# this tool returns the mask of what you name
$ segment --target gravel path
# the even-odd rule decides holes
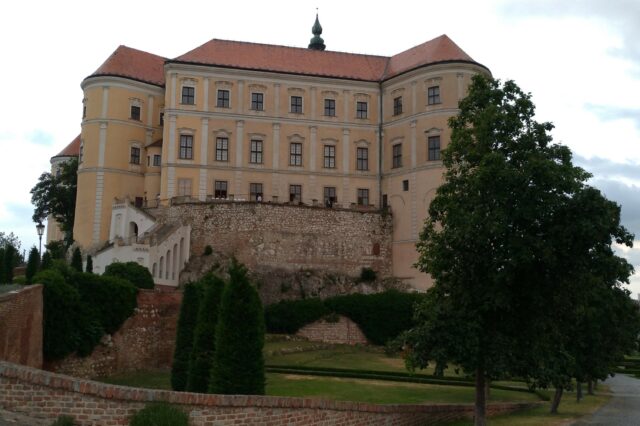
[[[615,377],[607,379],[605,383],[607,384],[612,392],[612,397],[609,403],[602,407],[591,415],[582,419],[574,424],[574,426],[593,426],[597,425],[610,426],[635,426],[640,425],[640,379],[635,378],[620,374],[617,374]]]

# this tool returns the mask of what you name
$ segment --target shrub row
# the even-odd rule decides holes
[[[382,293],[369,295],[357,294],[333,297],[324,300],[316,299],[308,299],[297,301],[283,301],[265,308],[265,319],[267,331],[271,333],[284,333],[293,334],[305,325],[318,320],[330,314],[338,314],[346,316],[358,324],[369,341],[378,345],[382,345],[413,326],[413,306],[425,296],[418,293],[406,293],[395,290],[389,290]]]

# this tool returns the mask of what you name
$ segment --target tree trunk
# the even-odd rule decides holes
[[[594,395],[594,381],[593,379],[589,379],[588,382],[588,389],[587,391],[589,395]]]
[[[563,388],[561,387],[557,387],[552,401],[550,413],[553,414],[557,414],[559,405],[563,394]]]
[[[484,371],[483,369],[476,369],[475,397],[475,417],[474,426],[486,426],[486,381]]]
[[[578,381],[577,380],[576,391],[576,401],[579,403],[583,397],[582,386],[582,382]]]

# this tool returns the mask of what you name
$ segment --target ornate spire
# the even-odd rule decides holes
[[[312,32],[315,36],[312,38],[308,47],[310,49],[323,51],[326,47],[323,40],[320,36],[322,33],[322,28],[319,22],[318,15],[316,13],[316,19],[314,24],[312,28]]]

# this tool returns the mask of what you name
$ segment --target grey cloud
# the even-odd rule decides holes
[[[628,230],[636,235],[636,238],[640,238],[640,187],[636,186],[630,186],[616,180],[595,178],[589,183],[593,186],[599,189],[609,199],[618,203],[621,207],[621,222]]]
[[[585,105],[585,109],[594,113],[604,120],[629,119],[633,120],[637,128],[640,129],[640,109],[624,108],[609,106],[598,105],[587,103]]]
[[[640,2],[636,0],[585,0],[579,1],[535,0],[525,0],[517,2],[505,1],[500,8],[507,17],[516,18],[534,16],[542,16],[552,18],[575,17],[581,17],[605,21],[622,36],[622,46],[610,53],[625,58],[635,62],[638,76],[640,76],[640,45],[640,37]]]
[[[615,162],[605,158],[595,157],[588,159],[579,155],[574,155],[573,159],[575,164],[583,168],[592,174],[596,180],[615,181],[616,176],[617,178],[623,177],[627,179],[640,182],[640,164],[621,163]]]

